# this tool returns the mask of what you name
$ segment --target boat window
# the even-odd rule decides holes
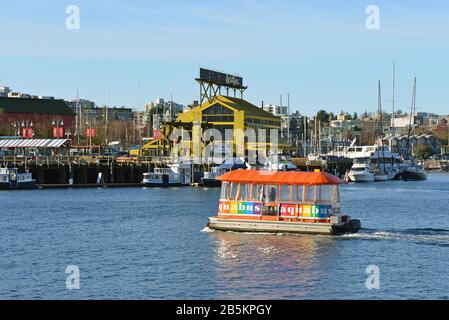
[[[293,186],[287,185],[282,185],[280,188],[280,201],[283,202],[290,202],[291,200],[291,187]]]
[[[298,185],[294,185],[293,187],[292,185],[292,202],[298,203],[302,201],[303,186]]]
[[[240,200],[245,201],[250,201],[250,197],[251,189],[252,185],[250,184],[240,184],[240,192],[239,199],[236,200]]]
[[[230,186],[228,182],[224,182],[222,183],[221,194],[221,199],[228,199]]]
[[[332,185],[330,189],[330,197],[332,202],[339,202],[339,187],[336,185]]]
[[[305,201],[314,201],[314,192],[315,186],[304,186],[305,190]]]
[[[253,190],[253,201],[263,201],[263,196],[264,186],[259,184],[255,184]]]
[[[235,200],[237,196],[238,190],[238,184],[236,183],[232,183],[230,184],[229,199],[231,200]]]
[[[316,200],[318,201],[329,202],[331,199],[331,190],[330,185],[320,185],[322,186],[317,186],[317,193]]]
[[[266,185],[265,188],[265,202],[277,202],[278,200],[278,186],[274,185]]]

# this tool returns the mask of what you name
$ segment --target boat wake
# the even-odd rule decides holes
[[[205,227],[200,231],[206,233],[212,233],[216,231],[208,227]]]
[[[410,241],[417,244],[430,245],[445,246],[449,247],[449,229],[427,228],[417,228],[415,229],[393,230],[382,230],[362,229],[359,233],[343,235],[342,238],[356,239],[379,240]]]

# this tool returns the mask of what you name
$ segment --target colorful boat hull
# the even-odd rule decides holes
[[[258,220],[234,219],[215,217],[210,217],[209,219],[208,228],[221,231],[250,232],[281,233],[317,234],[322,235],[342,235],[348,233],[355,233],[359,231],[361,226],[359,220],[352,220],[348,222],[335,223],[321,223],[300,222],[280,221]]]

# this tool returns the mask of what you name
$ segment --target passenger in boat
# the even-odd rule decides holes
[[[277,201],[277,191],[275,187],[274,186],[270,188],[270,190],[268,198],[268,202],[271,203],[276,203]],[[278,212],[276,212],[276,207],[272,205],[269,205],[268,208],[268,213],[274,215]]]

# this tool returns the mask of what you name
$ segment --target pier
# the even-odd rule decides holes
[[[92,156],[4,156],[0,158],[0,165],[4,167],[14,167],[18,168],[19,172],[30,172],[40,188],[77,188],[100,187],[141,187],[143,174],[144,173],[168,163],[169,159],[165,159],[160,157],[140,157],[136,156],[130,157]],[[351,167],[353,161],[312,161],[302,158],[293,158],[292,161],[302,171],[313,171],[317,169],[341,176]],[[207,166],[199,165],[195,165],[195,175],[198,179],[198,173],[208,170]],[[197,179],[191,183],[193,184],[201,182]]]

